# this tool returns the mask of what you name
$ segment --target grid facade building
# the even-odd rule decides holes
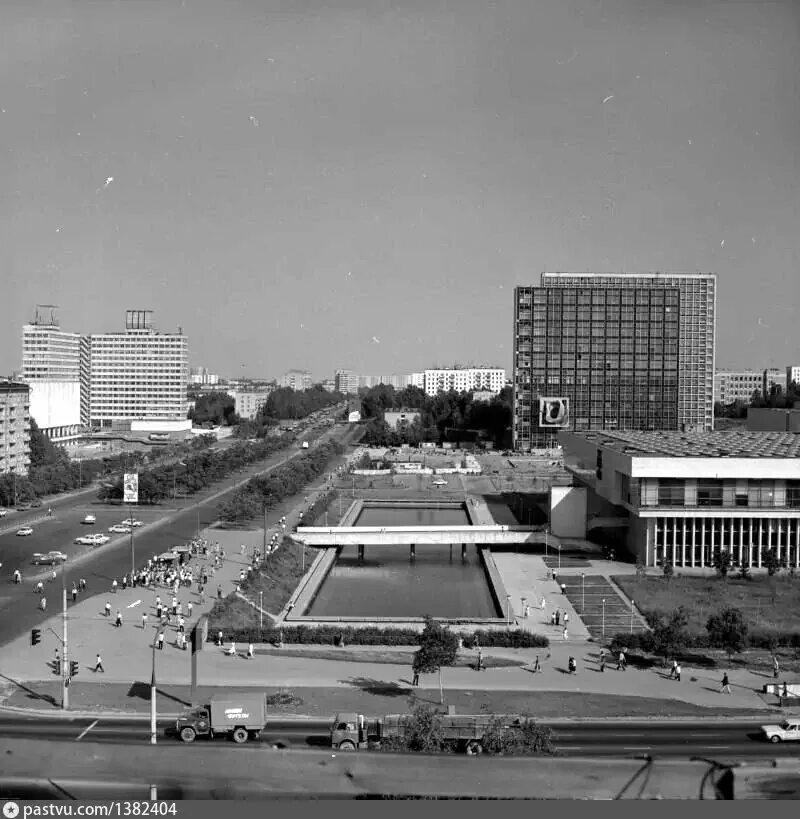
[[[684,431],[711,431],[714,423],[713,407],[714,393],[716,309],[716,274],[695,273],[583,273],[554,272],[541,274],[541,286],[576,287],[594,287],[677,288],[680,292],[680,307],[681,321],[679,341],[678,425]]]
[[[561,428],[579,431],[594,429],[677,429],[678,417],[680,295],[677,288],[602,288],[516,287],[515,296],[514,448],[522,450],[556,445],[555,430],[542,427],[539,416],[539,397],[554,397],[567,400],[568,416]]]
[[[441,391],[471,392],[475,390],[486,390],[498,395],[505,386],[506,373],[504,368],[453,368],[451,369],[427,369],[424,373],[424,391],[430,396],[434,396]]]
[[[29,386],[23,383],[9,382],[0,382],[0,473],[11,473],[26,475],[30,464],[30,425]]]
[[[311,373],[303,370],[290,370],[283,374],[279,381],[280,387],[287,387],[297,391],[301,391],[311,389],[313,381]]]
[[[20,380],[30,385],[30,413],[41,431],[54,442],[65,442],[78,437],[82,431],[80,405],[80,334],[64,331],[55,323],[33,323],[22,326],[22,363]]]
[[[92,427],[130,430],[132,421],[176,422],[185,420],[187,415],[188,359],[188,338],[182,333],[161,333],[152,328],[149,311],[129,311],[125,331],[89,335],[82,338],[81,351],[82,409],[85,424]]]
[[[724,404],[729,404],[739,400],[750,404],[754,392],[760,392],[763,388],[763,371],[747,370],[720,370],[715,373],[714,382],[714,401]]]
[[[357,394],[359,387],[359,375],[350,370],[344,369],[340,369],[335,372],[335,390],[344,394]]]

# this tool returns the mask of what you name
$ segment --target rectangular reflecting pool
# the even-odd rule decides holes
[[[443,618],[495,618],[504,616],[497,609],[484,566],[476,546],[468,544],[465,560],[461,559],[461,543],[456,541],[453,545],[417,545],[415,562],[409,560],[409,545],[366,547],[363,563],[358,561],[357,546],[344,547],[304,614],[308,617],[372,617],[415,618],[427,615]],[[408,526],[421,525],[460,526],[469,525],[469,517],[464,507],[440,506],[429,503],[410,506],[366,505],[353,526]]]

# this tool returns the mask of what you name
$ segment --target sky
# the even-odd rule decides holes
[[[0,374],[20,367],[21,328],[41,303],[57,305],[62,328],[84,333],[123,329],[126,309],[152,309],[158,330],[182,329],[189,336],[190,362],[229,377],[275,377],[288,368],[306,368],[321,380],[342,367],[364,374],[404,373],[441,365],[513,365],[513,286],[538,283],[541,271],[704,271],[718,274],[717,364],[720,368],[800,365],[798,324],[800,207],[800,4],[791,0],[425,0],[58,0],[0,2]]]

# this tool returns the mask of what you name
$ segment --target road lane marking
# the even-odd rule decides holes
[[[99,720],[95,720],[81,732],[75,741],[80,741],[90,730],[96,726]]]
[[[729,749],[733,747],[732,745],[708,745],[703,747],[710,749]]]
[[[131,604],[126,607],[130,609],[135,607],[141,604],[141,599],[135,601]]]
[[[653,746],[623,746],[621,750],[630,751],[640,751],[651,750]]]

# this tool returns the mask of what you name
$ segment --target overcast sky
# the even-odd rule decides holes
[[[0,374],[20,367],[21,325],[32,318],[36,303],[57,304],[62,327],[82,332],[122,329],[126,308],[153,309],[159,330],[185,329],[193,363],[227,375],[276,376],[289,367],[308,368],[320,379],[342,366],[364,373],[406,372],[455,362],[512,365],[513,286],[536,283],[545,270],[699,270],[718,273],[717,363],[721,367],[800,364],[798,243],[800,214],[800,2],[669,0],[281,0],[153,0],[42,2],[2,0],[0,15]]]

